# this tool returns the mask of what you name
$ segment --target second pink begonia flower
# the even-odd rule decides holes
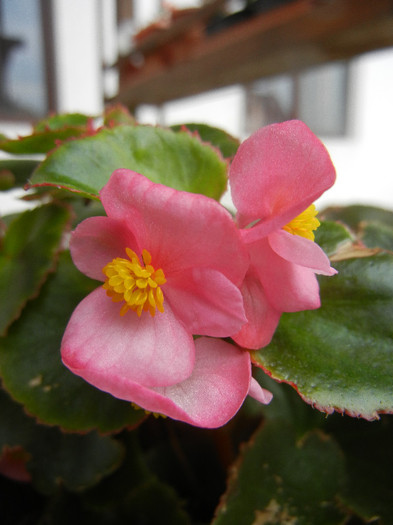
[[[294,120],[261,128],[241,144],[230,167],[230,182],[233,201],[237,209],[237,219],[244,243],[250,256],[250,266],[242,287],[248,321],[234,338],[239,345],[252,349],[258,349],[268,344],[278,324],[282,312],[292,312],[318,308],[320,304],[319,287],[316,274],[332,275],[336,273],[322,249],[315,243],[313,231],[319,224],[313,202],[332,186],[335,180],[335,170],[328,153],[324,146],[304,123]]]
[[[252,379],[249,353],[217,338],[235,335],[246,322],[242,296],[239,287],[244,278],[248,263],[248,256],[230,214],[215,201],[205,196],[183,192],[152,182],[139,174],[123,168],[114,172],[100,194],[107,216],[85,219],[72,234],[70,248],[74,263],[86,276],[105,282],[78,305],[67,326],[61,348],[63,362],[70,370],[95,386],[119,398],[135,403],[147,411],[156,412],[202,427],[216,427],[224,424],[237,412],[248,393],[266,403],[272,398]],[[193,335],[204,336],[194,341]]]

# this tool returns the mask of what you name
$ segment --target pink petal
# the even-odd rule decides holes
[[[313,269],[315,273],[332,276],[338,272],[331,267],[329,259],[319,245],[311,240],[304,238],[300,236],[291,234],[283,230],[279,230],[270,234],[268,238],[271,248],[281,257],[295,264]]]
[[[260,280],[266,295],[268,301],[274,309],[280,312],[291,312],[317,308],[320,306],[319,285],[313,270],[290,262],[284,259],[274,252],[270,246],[267,239],[263,239],[248,246],[252,264]]]
[[[256,380],[252,377],[251,380],[250,386],[249,395],[258,401],[263,404],[269,404],[273,397],[273,394],[267,390],[262,388]]]
[[[251,367],[249,354],[230,344],[221,340],[202,337],[195,340],[196,356],[194,369],[191,376],[184,381],[172,386],[149,388],[136,383],[132,384],[127,383],[126,388],[121,384],[122,378],[118,384],[117,397],[131,401],[148,411],[163,414],[175,419],[197,426],[209,428],[214,428],[224,425],[234,416],[241,406],[249,390],[251,374]]]
[[[170,306],[166,304],[164,313],[157,312],[153,319],[148,312],[143,312],[140,318],[131,310],[123,316],[119,315],[121,305],[107,297],[104,289],[100,287],[87,296],[75,309],[65,331],[62,342],[61,351],[64,364],[73,372],[100,389],[121,397],[126,395],[128,383],[136,382],[148,386],[165,386],[179,382],[190,376],[194,363],[194,344],[191,336],[173,314]],[[118,385],[122,385],[124,391],[123,395],[119,396]]]
[[[278,124],[273,124],[260,129],[240,145],[230,168],[230,183],[233,201],[239,213],[239,223],[242,228],[256,220],[261,219],[261,226],[266,222],[266,232],[282,227],[302,212],[325,191],[332,186],[335,180],[335,170],[328,153],[324,146],[305,124],[299,121],[294,120]]]
[[[206,335],[218,337],[227,337],[237,333],[246,321],[242,296],[238,288],[219,272],[205,268],[195,268],[179,274],[171,276],[165,286],[165,295],[177,317],[182,320],[184,324],[191,333],[201,335]]]
[[[126,247],[139,251],[135,238],[132,233],[125,224],[120,221],[105,217],[92,217],[85,220],[79,224],[72,234],[70,244],[70,248],[73,261],[79,270],[91,278],[104,281],[104,275],[102,270],[107,263],[118,257],[128,258],[125,251]]]
[[[267,298],[259,278],[251,272],[248,272],[241,288],[244,301],[245,310],[248,322],[242,328],[233,338],[236,343],[245,348],[256,350],[261,348],[269,344],[276,329],[280,318],[281,313],[272,307]]]
[[[125,221],[135,235],[141,248],[145,248],[153,255],[153,266],[163,268],[166,276],[199,266],[212,268],[222,272],[235,284],[240,284],[246,271],[248,262],[245,249],[241,246],[240,235],[228,211],[214,200],[202,195],[183,192],[152,182],[142,175],[125,169],[121,169],[114,172],[106,186],[101,190],[101,198],[108,216]]]

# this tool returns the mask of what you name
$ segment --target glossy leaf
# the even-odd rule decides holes
[[[339,207],[332,207],[323,211],[322,215],[324,220],[340,221],[346,224],[356,231],[361,223],[378,222],[393,227],[393,211],[371,206],[363,205],[351,205],[353,206]]]
[[[321,246],[321,247],[329,257],[347,246],[352,245],[354,241],[354,237],[348,229],[344,225],[331,221],[322,221],[315,233],[315,242]]]
[[[370,248],[376,248],[376,247],[391,251],[393,252],[393,226],[377,222],[370,222],[362,225],[359,235],[360,239],[364,245]]]
[[[335,261],[334,265],[340,273],[333,277],[321,277],[320,281],[322,305],[318,310],[284,314],[271,344],[265,348],[253,353],[253,359],[276,379],[292,384],[306,401],[318,408],[329,413],[335,410],[368,419],[376,418],[379,412],[393,412],[393,361],[391,357],[393,336],[393,255],[387,252],[372,256]]]
[[[0,335],[4,334],[9,326],[19,315],[28,300],[36,295],[50,271],[54,269],[55,263],[55,257],[59,248],[65,228],[70,219],[68,210],[64,206],[49,204],[25,212],[13,220],[5,233],[0,254],[0,295],[1,299],[0,322]]]
[[[33,419],[25,414],[22,407],[10,399],[4,392],[0,389],[0,451],[6,447],[12,448],[19,447],[24,450],[28,459],[26,467],[31,476],[33,484],[39,491],[45,494],[53,493],[62,485],[73,491],[84,489],[97,483],[102,477],[107,475],[118,467],[123,457],[123,450],[119,443],[108,437],[99,436],[95,431],[85,435],[65,434],[58,429],[37,424]]]
[[[106,183],[114,170],[118,168],[129,168],[146,176],[155,182],[161,183],[179,190],[183,190],[195,193],[201,193],[214,198],[219,199],[226,187],[226,164],[213,149],[187,133],[176,133],[169,130],[147,126],[130,126],[124,125],[109,129],[103,129],[93,136],[65,143],[47,157],[34,173],[32,179],[32,185],[54,185],[75,191],[84,192],[94,197]]]
[[[144,411],[133,409],[129,403],[119,400],[94,388],[72,373],[62,364],[60,354],[60,343],[69,318],[73,310],[80,301],[99,284],[81,275],[71,262],[68,252],[62,254],[56,274],[51,275],[41,290],[39,297],[28,303],[21,318],[12,325],[7,336],[0,339],[0,372],[4,387],[14,399],[24,405],[27,411],[45,423],[73,431],[86,431],[97,429],[103,432],[114,431],[128,425],[135,425],[145,417]]]
[[[211,144],[220,150],[224,158],[230,158],[234,156],[240,144],[240,141],[221,129],[204,124],[198,123],[187,123],[185,124],[172,126],[171,128],[176,131],[188,130],[190,133],[198,134],[203,141]]]
[[[299,439],[295,439],[295,432],[289,424],[278,420],[264,424],[243,451],[242,455],[232,467],[227,491],[220,502],[213,525],[233,525],[274,524],[293,523],[299,525],[308,525],[312,523],[331,525],[343,523],[345,513],[338,507],[336,498],[345,481],[344,461],[339,448],[333,439],[319,431],[311,431]]]

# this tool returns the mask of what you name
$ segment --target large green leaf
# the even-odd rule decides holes
[[[318,310],[284,314],[271,344],[265,348],[253,353],[253,359],[276,379],[287,382],[295,386],[303,398],[316,407],[327,412],[338,411],[369,419],[376,418],[378,412],[393,412],[393,361],[392,357],[393,339],[393,254],[382,253],[372,256],[346,259],[333,263],[339,273],[333,277],[320,277],[322,307]]]
[[[123,458],[123,450],[119,443],[108,437],[99,436],[96,432],[91,432],[85,435],[65,434],[55,427],[49,427],[37,424],[34,420],[25,414],[22,407],[13,401],[0,388],[0,456],[5,447],[12,448],[19,447],[24,450],[28,459],[26,467],[31,476],[34,486],[41,492],[46,494],[55,492],[62,484],[70,490],[80,490],[95,484],[103,477],[112,472],[120,463]]]
[[[345,513],[337,506],[337,496],[345,481],[344,461],[340,450],[334,440],[317,430],[307,433],[300,439],[296,439],[294,429],[288,424],[278,420],[264,424],[244,450],[242,455],[232,467],[228,489],[221,501],[212,525],[286,524],[307,525],[312,524],[331,525],[343,523]]]
[[[98,285],[78,272],[71,261],[68,252],[64,252],[59,261],[58,271],[49,277],[37,298],[27,304],[22,316],[11,326],[8,335],[0,339],[0,370],[4,387],[15,400],[23,404],[28,412],[46,424],[57,425],[72,431],[88,431],[96,428],[103,432],[113,431],[128,425],[134,425],[145,417],[143,411],[135,411],[129,403],[117,399],[92,387],[63,366],[60,355],[60,347],[62,336],[72,311],[83,298]]]
[[[64,230],[69,220],[69,212],[63,205],[49,204],[25,212],[12,221],[4,236],[0,253],[0,295],[1,299],[0,322],[0,335],[4,334],[9,326],[19,315],[28,300],[37,294],[49,271],[53,270],[55,263],[55,256],[59,249]]]
[[[34,173],[30,182],[34,185],[54,185],[96,196],[106,183],[114,170],[120,168],[129,168],[144,175],[153,181],[181,190],[202,194],[219,199],[226,187],[226,164],[214,150],[186,132],[176,133],[170,130],[145,126],[132,126],[125,125],[103,130],[92,136],[70,141],[60,146],[44,160]]]

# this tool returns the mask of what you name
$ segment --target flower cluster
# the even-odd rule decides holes
[[[270,341],[282,313],[319,307],[319,290],[315,273],[334,274],[327,257],[313,240],[312,230],[319,225],[312,202],[334,183],[334,168],[323,145],[302,122],[291,121],[261,129],[241,145],[231,165],[229,177],[233,199],[238,211],[236,222],[224,207],[209,197],[179,191],[150,181],[142,175],[126,169],[116,170],[99,194],[107,216],[90,218],[80,223],[72,235],[70,248],[75,265],[86,275],[103,283],[77,306],[66,328],[61,349],[63,362],[70,370],[98,388],[151,412],[159,413],[194,425],[211,428],[223,425],[237,412],[248,394],[266,404],[273,397],[252,378],[249,349],[259,349]]]

